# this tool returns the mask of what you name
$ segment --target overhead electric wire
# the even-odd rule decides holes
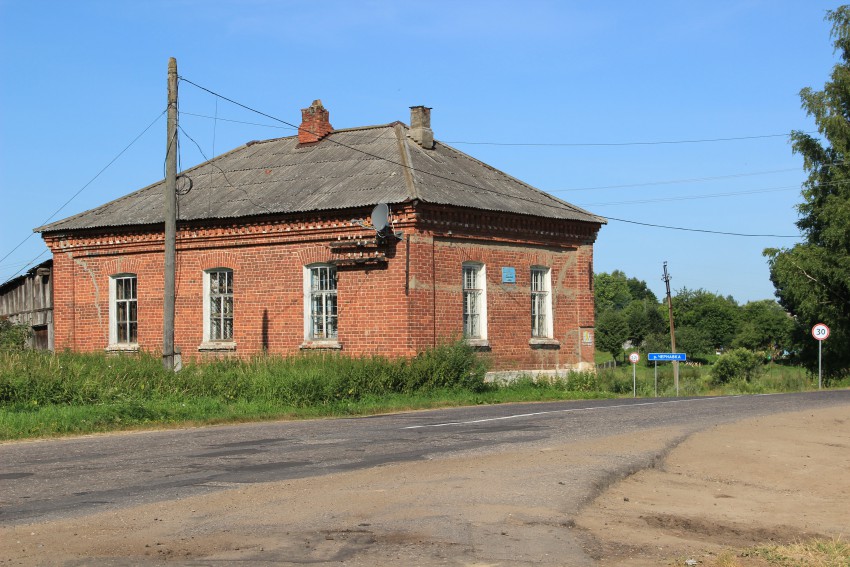
[[[608,216],[607,219],[625,223],[634,224],[651,227],[683,231],[705,233],[723,235],[745,237],[760,237],[783,238],[800,238],[802,236],[766,234],[751,234],[730,232],[718,231],[703,229],[698,229],[655,224],[616,218]]]
[[[625,201],[593,203],[583,203],[579,206],[586,207],[591,207],[625,205],[654,203],[658,202],[677,201],[705,199],[710,198],[733,197],[745,195],[778,192],[792,190],[798,190],[799,186],[785,186],[780,187],[734,192],[710,194],[681,196],[669,196],[658,198],[644,199]]]
[[[236,190],[240,190],[245,194],[245,198],[253,205],[259,208],[265,209],[266,213],[273,214],[273,212],[265,206],[260,203],[258,203],[251,199],[249,194],[244,188],[235,186],[229,179],[225,171],[216,165],[214,167],[219,171],[229,186]],[[212,160],[208,159],[201,147],[200,144],[185,131],[182,126],[178,126],[179,130],[191,141],[195,144],[199,151],[208,164],[212,165]]]
[[[49,222],[72,201],[127,151],[131,147],[166,113],[167,109],[161,112],[153,121],[122,150],[93,177],[56,210],[44,221],[40,224],[43,226]],[[26,237],[8,253],[0,259],[0,263],[7,258],[25,243],[34,233],[32,232]],[[17,275],[33,262],[33,260],[7,279],[11,279]]]
[[[290,126],[282,126],[265,124],[229,119],[218,117],[216,117],[200,114],[185,112],[181,112],[181,115],[210,119],[210,120],[228,122],[232,123],[278,129],[297,129]]]
[[[7,282],[14,278],[29,267],[35,264],[35,262],[51,250],[45,248],[40,254],[28,262],[22,265],[24,266],[13,274],[5,279],[3,283]]]
[[[773,134],[733,137],[702,139],[692,139],[660,141],[607,142],[592,143],[586,142],[568,143],[524,143],[480,142],[458,141],[446,141],[446,143],[472,145],[507,146],[569,147],[609,147],[632,146],[671,145],[734,141],[758,139],[782,137],[789,137],[790,133]],[[816,133],[814,132],[804,132],[807,133]]]
[[[764,175],[794,171],[798,171],[802,169],[800,167],[753,172],[730,174],[725,175],[696,178],[689,178],[673,180],[667,180],[637,183],[602,186],[561,189],[554,189],[549,192],[573,192],[593,190],[599,190],[614,189],[634,187],[643,187],[661,185],[692,183],[712,181],[726,179]]]
[[[734,236],[751,237],[800,238],[795,235],[775,235],[751,234],[716,231],[659,225],[610,217],[599,217],[620,222],[676,230]],[[214,96],[265,117],[299,130],[309,131],[293,124],[238,102],[197,84],[181,76],[180,79]],[[478,190],[502,196],[525,201],[540,205],[538,202],[478,186],[423,170],[414,170],[418,173],[428,175]],[[326,138],[329,142],[363,154],[413,171],[412,167],[337,141],[330,138]],[[541,194],[551,197],[560,207],[553,204],[552,207],[567,210],[574,210],[572,207],[545,192]]]
[[[581,204],[581,207],[622,205],[685,200],[694,200],[698,199],[735,196],[764,193],[777,192],[800,189],[799,185],[793,185],[789,186],[784,186],[732,192],[702,195],[668,196],[657,198],[613,202]],[[835,185],[841,185],[850,183],[850,179],[827,182],[821,182],[817,185],[821,187]]]

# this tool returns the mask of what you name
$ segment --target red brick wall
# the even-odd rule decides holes
[[[578,346],[581,328],[593,328],[592,243],[596,230],[562,221],[542,227],[539,220],[462,213],[452,209],[409,207],[394,212],[394,229],[403,233],[403,240],[388,239],[388,247],[367,243],[360,253],[332,248],[329,244],[352,238],[371,239],[375,234],[350,222],[351,213],[331,217],[291,218],[273,222],[185,228],[178,230],[176,323],[175,341],[186,359],[210,355],[197,349],[203,343],[203,272],[212,268],[233,269],[235,356],[249,356],[261,353],[290,354],[299,352],[304,341],[304,305],[303,270],[306,265],[360,255],[384,255],[387,261],[338,267],[338,338],[343,352],[359,355],[411,356],[437,342],[459,337],[462,331],[462,262],[477,261],[486,265],[489,354],[495,369],[561,369],[593,361],[593,345]],[[55,235],[44,237],[54,252],[54,310],[56,350],[98,351],[108,347],[109,277],[119,273],[135,273],[138,278],[138,347],[155,352],[162,350],[163,261],[161,232]],[[555,344],[539,349],[530,344],[530,266],[545,266],[551,268]],[[501,284],[501,267],[515,267],[517,284]]]
[[[593,345],[580,346],[580,329],[594,327],[594,310],[593,295],[590,285],[592,270],[592,244],[573,247],[551,247],[514,244],[497,244],[451,236],[439,236],[419,239],[414,254],[418,254],[415,292],[417,305],[412,334],[416,347],[420,349],[437,341],[459,337],[462,332],[462,266],[464,262],[476,262],[485,265],[487,312],[487,340],[490,348],[481,349],[490,353],[494,370],[526,369],[531,370],[551,370],[575,367],[580,362],[593,363]],[[559,344],[531,345],[531,266],[549,267],[551,275],[553,337]],[[516,284],[502,283],[502,267],[515,268]],[[436,291],[431,283],[432,273],[436,273]]]

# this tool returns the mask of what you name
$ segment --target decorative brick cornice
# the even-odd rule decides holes
[[[445,236],[468,237],[508,242],[526,242],[557,245],[581,245],[592,244],[595,240],[601,224],[548,218],[445,206],[421,205],[417,209],[417,223],[422,229]]]
[[[291,215],[267,218],[215,220],[186,223],[178,223],[177,236],[177,251],[249,246],[259,246],[332,241],[344,238],[374,238],[374,233],[362,225],[369,217],[370,210],[317,212],[304,215]],[[115,227],[44,234],[44,240],[53,252],[70,252],[83,255],[110,255],[139,253],[163,250],[164,238],[160,226],[150,227]],[[408,207],[394,207],[392,219],[395,228],[401,230],[412,227],[415,221],[412,209]]]
[[[419,232],[462,239],[486,240],[494,242],[523,243],[568,247],[593,244],[601,224],[529,216],[410,202],[392,207],[392,232]],[[335,242],[374,240],[375,233],[368,228],[369,209],[351,211],[322,211],[305,214],[258,218],[198,221],[178,224],[177,251],[311,243],[328,243],[332,247],[346,247]],[[164,240],[160,225],[148,227],[116,227],[44,234],[44,240],[53,252],[71,252],[77,255],[116,255],[142,253],[163,250]]]

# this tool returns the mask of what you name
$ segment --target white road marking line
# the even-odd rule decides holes
[[[637,407],[642,406],[713,400],[723,398],[723,396],[710,397],[682,400],[673,400],[635,403],[629,404],[621,404],[610,406],[589,407],[581,408],[571,408],[559,410],[552,410],[503,416],[466,421],[460,421],[408,426],[402,429],[435,428],[440,427],[465,425],[482,423],[486,422],[538,416],[542,415],[564,413]],[[740,397],[738,396],[724,396],[727,397]]]

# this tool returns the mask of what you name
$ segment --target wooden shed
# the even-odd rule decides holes
[[[54,346],[53,317],[53,291],[52,272],[53,260],[47,260],[23,274],[0,285],[0,318],[7,318],[14,323],[27,325],[31,328],[32,334],[29,341],[32,348],[47,350],[53,350]]]

